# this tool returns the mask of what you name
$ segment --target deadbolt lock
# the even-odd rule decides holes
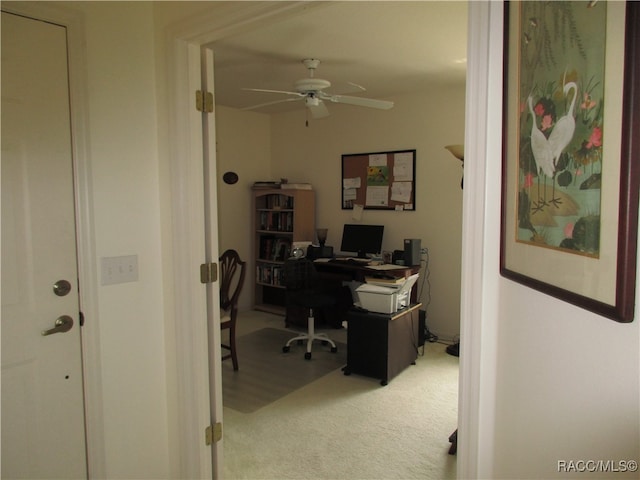
[[[55,295],[62,297],[62,296],[66,296],[71,290],[71,283],[66,280],[59,280],[54,284],[53,289],[53,291]]]

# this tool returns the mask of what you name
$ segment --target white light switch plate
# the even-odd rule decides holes
[[[117,284],[121,283],[134,282],[138,281],[138,259],[137,255],[127,255],[129,256],[107,257],[102,257],[101,285],[106,285]]]

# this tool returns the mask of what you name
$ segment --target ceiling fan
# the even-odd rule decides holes
[[[388,110],[393,107],[394,103],[390,101],[379,100],[360,97],[333,94],[323,91],[331,86],[331,82],[323,79],[314,77],[314,73],[321,61],[317,59],[304,59],[302,62],[309,71],[309,77],[299,80],[294,83],[294,91],[288,91],[252,88],[244,88],[243,90],[272,93],[284,94],[296,97],[278,100],[243,108],[242,110],[251,110],[280,103],[304,100],[306,106],[314,119],[328,116],[329,114],[324,101]],[[351,85],[365,92],[364,87],[351,83]]]

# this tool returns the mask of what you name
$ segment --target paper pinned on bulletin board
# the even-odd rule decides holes
[[[412,187],[412,182],[393,182],[391,189],[391,199],[399,202],[408,203],[411,201]]]
[[[356,204],[354,204],[352,212],[352,219],[355,221],[360,221],[362,220],[363,212],[364,209],[362,205]]]
[[[361,180],[359,176],[354,178],[347,178],[343,179],[343,209],[347,205],[353,205],[353,203],[357,197],[357,189],[361,187]]]

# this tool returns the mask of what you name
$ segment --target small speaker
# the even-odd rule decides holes
[[[398,261],[402,261],[403,265],[404,263],[404,251],[402,250],[394,250],[392,256],[392,263],[394,264],[398,264]]]
[[[421,257],[421,239],[404,239],[404,255],[405,265],[409,266],[413,266],[420,265]]]

